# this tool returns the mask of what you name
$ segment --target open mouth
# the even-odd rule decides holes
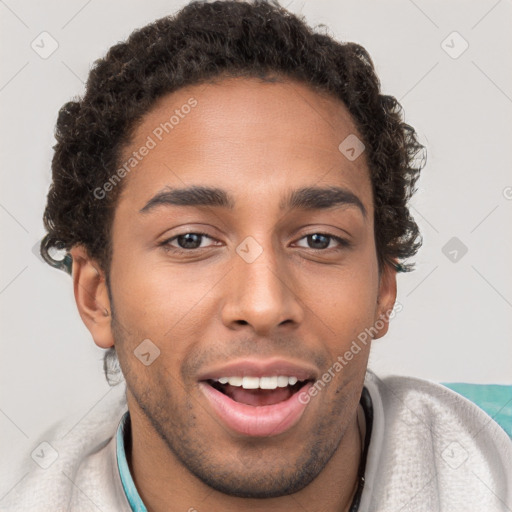
[[[263,360],[250,359],[233,361],[221,367],[212,368],[199,376],[199,388],[206,400],[207,406],[230,432],[239,435],[261,437],[274,436],[288,432],[298,425],[307,408],[318,407],[317,403],[313,404],[303,398],[314,384],[318,371],[306,362],[292,361],[274,358]]]
[[[295,377],[281,376],[275,376],[273,377],[224,377],[217,379],[208,379],[206,383],[232,400],[239,403],[257,407],[277,404],[288,400],[310,382],[312,379],[299,380]]]

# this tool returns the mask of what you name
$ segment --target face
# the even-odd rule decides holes
[[[97,344],[106,347],[114,343],[127,384],[127,397],[134,431],[148,440],[158,438],[167,449],[161,460],[173,460],[209,486],[227,494],[249,497],[268,497],[289,494],[309,485],[343,444],[343,439],[356,414],[368,359],[369,342],[345,365],[338,363],[359,335],[392,308],[395,299],[394,276],[387,266],[379,273],[374,237],[372,190],[365,152],[353,161],[337,148],[349,134],[362,139],[343,103],[295,82],[268,83],[240,78],[184,88],[161,99],[143,119],[124,154],[123,163],[130,161],[112,225],[113,252],[110,278],[113,314],[112,322],[88,322]],[[313,392],[313,382],[329,381]],[[191,193],[190,186],[212,189]],[[385,325],[375,337],[385,334]]]

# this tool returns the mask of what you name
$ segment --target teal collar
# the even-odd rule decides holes
[[[117,463],[120,476],[124,491],[131,508],[132,512],[147,512],[147,510],[139,495],[131,475],[128,465],[125,452],[125,441],[131,437],[131,428],[129,412],[128,410],[122,417],[117,430],[116,438],[117,442],[116,445]]]

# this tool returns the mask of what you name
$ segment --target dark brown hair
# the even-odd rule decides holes
[[[94,192],[103,186],[119,168],[121,151],[128,145],[135,128],[159,98],[183,87],[223,77],[257,77],[268,80],[275,76],[297,80],[338,99],[346,105],[363,139],[373,189],[375,237],[379,266],[390,264],[400,271],[412,270],[413,265],[404,261],[416,253],[421,244],[421,237],[407,205],[425,161],[424,147],[418,142],[415,130],[402,120],[402,107],[394,97],[380,93],[380,83],[369,55],[363,47],[351,42],[340,42],[309,27],[302,18],[287,11],[276,1],[193,1],[175,15],[162,18],[132,33],[126,41],[112,46],[104,58],[96,61],[89,75],[83,97],[66,103],[59,112],[52,165],[52,181],[43,220],[48,233],[41,243],[41,254],[48,263],[71,272],[71,258],[68,253],[62,261],[55,260],[48,252],[57,249],[68,251],[76,244],[83,244],[91,257],[97,260],[106,274],[108,286],[111,257],[111,227],[117,199],[122,189],[122,182],[100,200]]]

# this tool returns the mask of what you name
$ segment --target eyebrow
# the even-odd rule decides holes
[[[236,203],[233,197],[226,191],[220,188],[203,186],[192,186],[178,189],[167,187],[162,190],[152,197],[139,212],[145,214],[161,206],[201,206],[218,207],[233,210]],[[352,192],[341,187],[331,186],[329,187],[306,187],[293,190],[280,202],[279,207],[281,211],[289,209],[324,210],[342,206],[356,206],[366,218],[367,213],[362,201]]]

